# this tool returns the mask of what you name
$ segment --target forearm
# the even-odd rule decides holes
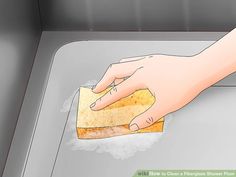
[[[201,71],[200,75],[203,79],[201,81],[201,85],[206,88],[212,85],[227,76],[235,72],[236,72],[236,28],[212,45],[208,48],[203,51],[199,54],[195,56],[197,62]]]

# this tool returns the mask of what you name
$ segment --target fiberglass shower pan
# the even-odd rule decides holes
[[[127,158],[120,159],[114,158],[110,153],[97,153],[96,150],[87,151],[83,149],[73,150],[69,144],[71,137],[71,132],[66,131],[71,128],[68,122],[68,112],[61,111],[65,102],[74,92],[78,87],[91,80],[99,80],[110,63],[117,62],[122,58],[150,54],[191,55],[195,54],[212,44],[215,40],[206,40],[198,41],[185,38],[176,40],[158,40],[153,32],[153,41],[149,40],[151,36],[144,37],[138,41],[134,41],[132,37],[120,40],[120,37],[111,37],[110,39],[102,38],[97,39],[95,34],[82,41],[70,42],[75,40],[72,35],[60,33],[61,39],[65,40],[66,45],[57,46],[58,49],[49,54],[50,58],[45,58],[46,54],[44,52],[54,44],[56,40],[55,36],[50,38],[50,32],[43,35],[30,80],[25,100],[18,123],[13,143],[4,175],[8,176],[14,173],[14,170],[19,170],[22,177],[62,177],[66,176],[75,177],[92,177],[96,176],[109,177],[129,177],[133,175],[137,169],[231,169],[235,168],[236,160],[236,141],[234,141],[236,133],[236,76],[232,75],[208,89],[184,108],[171,114],[171,120],[167,128],[161,138],[144,151],[138,151],[133,155]],[[23,124],[23,117],[29,114],[30,109],[35,111],[29,119],[32,128],[28,132],[24,134]],[[22,157],[25,161],[24,166],[16,165],[12,159],[20,159],[17,155],[21,147],[22,149]],[[23,135],[30,136],[30,142],[25,140]],[[42,91],[39,95],[39,90]]]

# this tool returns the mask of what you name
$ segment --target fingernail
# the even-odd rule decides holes
[[[91,108],[93,108],[96,104],[96,102],[95,102],[91,104],[90,107]]]
[[[130,125],[130,129],[131,131],[135,131],[139,130],[139,128],[137,124],[135,123]]]

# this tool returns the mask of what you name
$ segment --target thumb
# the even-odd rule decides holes
[[[137,130],[145,128],[151,125],[157,121],[166,114],[164,110],[159,104],[155,102],[149,109],[142,113],[137,116],[131,121],[130,126],[129,126],[131,131],[137,131]]]

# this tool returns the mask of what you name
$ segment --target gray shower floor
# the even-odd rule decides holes
[[[68,128],[67,121],[67,113],[60,111],[65,100],[81,85],[90,80],[99,80],[105,70],[110,63],[119,61],[120,58],[155,53],[178,55],[191,55],[199,52],[210,45],[224,33],[145,33],[137,32],[133,33],[79,32],[44,32],[41,40],[24,101],[9,156],[4,176],[16,176],[32,177],[51,176],[55,177],[70,176],[104,176],[131,176],[138,169],[212,169],[235,168],[236,160],[236,142],[234,141],[236,132],[235,126],[236,122],[236,74],[228,77],[202,93],[199,97],[182,109],[172,114],[172,119],[167,131],[163,135],[160,140],[145,152],[138,152],[133,156],[123,160],[115,159],[108,154],[99,154],[94,152],[72,151],[67,144],[71,135],[64,131]]]

